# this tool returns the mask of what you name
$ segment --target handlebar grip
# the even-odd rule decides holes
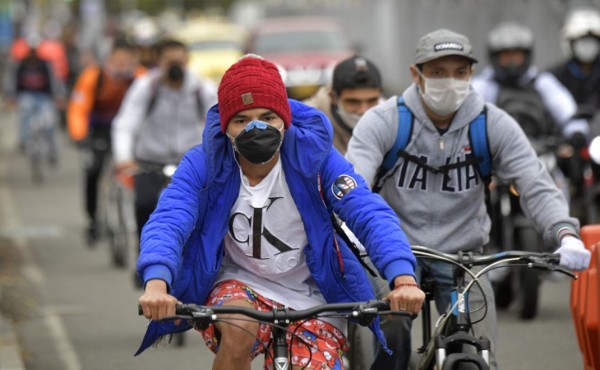
[[[375,301],[369,302],[368,306],[371,307],[375,308],[382,311],[386,310],[390,310],[390,302],[385,300],[379,300]]]
[[[182,304],[177,304],[176,307],[176,315],[181,315],[186,313]],[[141,316],[143,315],[143,309],[141,305],[139,303],[138,306],[138,315]]]

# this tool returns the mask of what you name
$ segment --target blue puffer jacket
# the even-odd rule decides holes
[[[327,302],[367,301],[375,297],[362,266],[342,240],[336,235],[340,250],[338,255],[333,238],[335,234],[330,219],[331,212],[337,213],[364,244],[373,262],[384,277],[390,280],[399,275],[414,275],[415,260],[406,237],[402,231],[397,216],[380,196],[371,192],[364,180],[354,172],[353,167],[332,146],[332,127],[324,114],[297,101],[290,100],[293,118],[290,128],[286,130],[281,150],[282,165],[290,191],[303,221],[309,245],[304,249],[307,265]],[[219,270],[224,251],[223,241],[227,231],[230,211],[239,193],[240,183],[239,170],[230,141],[221,131],[217,104],[209,111],[202,144],[190,150],[182,160],[170,184],[162,193],[157,207],[143,230],[141,244],[142,248],[137,267],[145,282],[151,279],[163,279],[168,283],[172,294],[184,303],[204,304]],[[165,334],[187,330],[190,326],[151,322],[137,355]],[[358,187],[339,199],[334,196],[330,187],[341,174],[349,175],[357,181]],[[384,345],[385,340],[377,322],[371,326]],[[322,185],[323,197],[320,192],[319,180]]]

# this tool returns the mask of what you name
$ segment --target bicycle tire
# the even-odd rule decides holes
[[[45,178],[42,163],[42,150],[43,152],[42,144],[43,138],[39,137],[39,132],[30,132],[30,136],[27,140],[26,145],[26,152],[29,158],[32,175],[32,179],[35,184],[39,184],[43,182]]]
[[[586,189],[585,197],[586,201],[585,210],[585,224],[594,224],[598,223],[599,219],[599,214],[600,194],[595,186],[590,188]]]
[[[44,172],[42,166],[42,164],[39,158],[33,158],[32,156],[31,161],[32,179],[35,184],[40,184],[44,182],[45,178]]]
[[[116,232],[110,230],[108,233],[110,243],[111,255],[112,264],[118,268],[126,268],[128,265],[128,257],[126,235],[122,231]]]
[[[185,332],[181,332],[181,333],[174,334],[175,339],[175,343],[176,347],[182,347],[184,346],[186,341],[185,338]]]
[[[539,296],[540,275],[540,271],[530,268],[523,268],[519,273],[519,283],[518,299],[519,315],[521,319],[528,320],[535,318],[537,316]],[[519,241],[525,250],[534,252],[540,250],[540,242],[538,234],[534,228],[523,228],[518,231]]]
[[[512,272],[509,272],[506,276],[501,279],[498,283],[494,284],[494,288],[496,307],[505,309],[509,307],[513,300],[513,283]]]

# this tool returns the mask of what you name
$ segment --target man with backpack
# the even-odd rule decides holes
[[[126,93],[135,78],[144,73],[145,69],[136,63],[136,53],[134,47],[124,40],[115,40],[111,52],[102,66],[92,65],[85,68],[77,80],[70,99],[67,112],[67,126],[70,137],[81,148],[85,175],[84,189],[85,195],[85,206],[88,218],[88,223],[86,231],[86,238],[88,245],[94,246],[99,236],[99,227],[97,218],[98,198],[98,189],[102,171],[105,166],[111,151],[111,126]]]
[[[521,196],[523,206],[550,245],[559,246],[557,253],[561,254],[561,265],[572,270],[582,270],[588,267],[590,255],[578,237],[579,222],[569,216],[568,205],[554,184],[517,123],[505,112],[484,101],[470,86],[474,62],[470,41],[463,35],[441,28],[424,36],[418,41],[414,63],[410,67],[413,83],[400,97],[395,96],[364,114],[354,130],[346,156],[369,184],[381,194],[396,212],[412,245],[422,245],[450,253],[462,251],[480,252],[489,239],[490,223],[485,204],[485,188],[492,171],[500,178],[513,180]],[[406,369],[410,354],[410,320],[392,320],[383,323],[383,330],[396,355],[390,356],[380,350],[371,369]],[[469,307],[481,307],[487,300],[487,313],[473,312],[471,317],[476,334],[491,338],[493,355],[497,331],[495,304],[490,282],[485,276],[480,281],[482,289],[472,289],[469,296]],[[436,308],[442,313],[449,306],[452,281],[452,269],[432,261],[418,260],[417,276],[421,279],[426,275],[436,280]],[[379,295],[385,294],[386,285],[381,283]],[[491,368],[496,368],[495,358],[491,358]]]
[[[216,88],[212,82],[201,79],[186,68],[188,57],[187,46],[176,40],[169,39],[161,42],[157,48],[158,60],[158,67],[135,81],[128,92],[112,127],[114,160],[117,172],[134,173],[135,213],[138,235],[155,207],[160,193],[169,180],[162,171],[166,166],[177,165],[187,150],[201,143],[206,113],[216,102]],[[140,284],[136,277],[135,283]]]
[[[22,58],[10,60],[3,80],[4,96],[10,107],[16,106],[20,117],[19,140],[19,148],[25,152],[26,142],[29,137],[31,121],[37,116],[50,117],[51,123],[49,129],[49,159],[51,163],[57,164],[58,151],[56,135],[54,130],[58,117],[57,107],[63,106],[65,99],[65,86],[57,77],[48,59],[39,52],[39,47],[43,40],[37,33],[32,33],[22,40],[26,49]]]

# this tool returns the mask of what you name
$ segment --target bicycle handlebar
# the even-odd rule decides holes
[[[186,320],[192,320],[199,326],[206,326],[211,323],[218,320],[217,314],[241,314],[261,322],[276,323],[286,323],[319,317],[320,314],[329,313],[344,315],[358,319],[360,323],[365,325],[369,323],[375,316],[387,314],[403,316],[412,316],[410,313],[402,311],[391,311],[388,301],[375,301],[325,304],[302,310],[292,310],[288,308],[275,308],[269,311],[258,311],[252,308],[233,306],[206,306],[191,304],[178,304],[176,307],[176,315],[171,317],[166,317],[162,319],[166,321],[179,319]],[[142,307],[138,304],[138,314],[143,315]]]
[[[460,252],[456,254],[451,254],[442,252],[422,246],[412,246],[413,253],[417,256],[424,256],[443,260],[447,260],[460,265],[469,267],[474,266],[489,265],[496,262],[506,261],[508,265],[512,264],[525,263],[530,267],[559,272],[576,280],[576,275],[570,271],[559,266],[560,260],[560,255],[552,253],[545,253],[521,251],[509,251],[486,255],[475,255],[471,252]]]

